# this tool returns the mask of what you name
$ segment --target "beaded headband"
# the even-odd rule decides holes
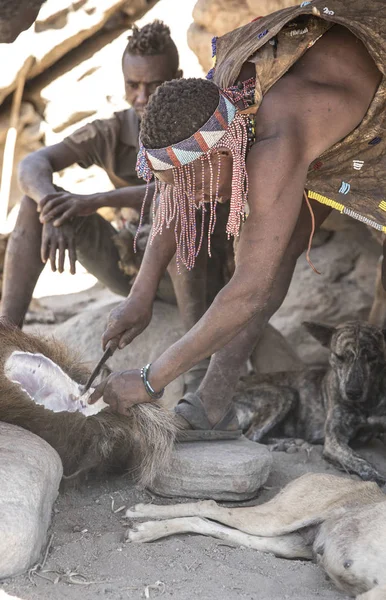
[[[220,148],[228,148],[232,157],[231,177],[232,183],[229,216],[226,229],[228,236],[238,236],[241,223],[244,218],[245,207],[248,193],[248,179],[245,162],[249,144],[253,138],[253,128],[250,116],[239,111],[237,107],[223,91],[219,90],[219,102],[214,112],[205,124],[189,138],[162,149],[147,149],[140,143],[136,169],[139,176],[149,183],[153,176],[152,170],[157,171],[172,169],[173,184],[167,184],[155,179],[155,190],[153,200],[153,225],[150,243],[158,233],[162,233],[164,227],[169,228],[173,222],[176,238],[176,257],[178,270],[182,262],[188,270],[192,269],[203,242],[204,235],[208,236],[208,254],[211,255],[211,239],[216,223],[216,207],[219,197],[221,162]],[[205,164],[209,169],[209,180],[205,181]],[[201,222],[197,225],[197,212],[201,208]],[[207,229],[205,229],[205,214],[209,212]],[[140,226],[146,200],[146,193],[141,213]],[[201,189],[196,194],[196,183],[201,184]]]
[[[237,113],[237,107],[224,95],[220,91],[219,96],[219,102],[217,108],[205,124],[196,132],[191,137],[161,149],[145,149],[142,144],[138,155],[137,170],[139,176],[148,181],[149,181],[150,170],[155,171],[167,170],[173,168],[179,168],[196,160],[216,145],[226,133],[229,126],[233,121]]]

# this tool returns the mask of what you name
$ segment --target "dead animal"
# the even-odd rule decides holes
[[[68,478],[77,478],[91,471],[97,472],[133,470],[142,484],[146,485],[168,463],[175,438],[175,428],[172,415],[155,404],[144,404],[133,406],[127,416],[118,415],[110,411],[103,400],[92,406],[87,404],[87,395],[82,397],[82,386],[87,380],[89,372],[79,361],[75,353],[53,338],[47,339],[26,334],[0,318],[0,421],[20,426],[41,437],[57,450],[63,463],[64,474]]]
[[[363,479],[385,483],[386,477],[378,472],[372,465],[353,451],[349,444],[353,441],[364,442],[386,430],[386,389],[385,332],[367,323],[355,321],[344,323],[336,328],[316,323],[304,323],[306,329],[330,351],[328,368],[309,368],[304,370],[264,375],[253,375],[241,381],[234,400],[240,425],[250,439],[259,442],[267,441],[268,437],[301,438],[311,443],[324,443],[324,456],[343,470],[357,474]]]
[[[131,519],[148,518],[163,520],[143,522],[129,529],[127,539],[133,542],[148,542],[176,534],[192,533],[210,536],[235,544],[289,559],[316,559],[339,589],[353,596],[364,593],[364,596],[357,596],[357,600],[377,600],[386,598],[386,497],[375,483],[356,481],[347,478],[324,474],[313,474],[309,473],[291,482],[274,498],[263,505],[237,508],[221,507],[214,500],[166,506],[150,504],[140,504],[127,511],[126,516]]]

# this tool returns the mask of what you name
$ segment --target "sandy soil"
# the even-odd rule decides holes
[[[124,518],[124,509],[138,502],[167,502],[135,487],[125,475],[98,481],[92,481],[80,489],[63,491],[55,506],[51,531],[52,541],[43,570],[2,582],[3,590],[26,600],[93,600],[97,598],[108,598],[115,600],[163,597],[190,600],[197,598],[204,600],[277,600],[281,599],[314,600],[335,600],[348,598],[327,581],[321,569],[311,562],[285,560],[251,550],[232,546],[211,538],[191,535],[178,536],[150,544],[136,545],[124,541],[129,522]],[[270,478],[256,500],[247,504],[261,503],[272,497],[289,481],[308,471],[336,473],[335,469],[321,458],[321,447],[314,447],[308,455],[304,450],[294,454],[274,453],[274,464]],[[382,470],[386,471],[384,448],[380,443],[365,449],[362,453]]]
[[[336,600],[345,598],[326,580],[323,572],[312,562],[283,560],[248,549],[232,547],[214,539],[199,536],[185,535],[145,545],[133,545],[124,541],[128,524],[121,507],[128,507],[137,502],[154,500],[147,492],[136,489],[125,476],[91,482],[81,489],[64,492],[56,504],[52,527],[53,540],[43,571],[27,576],[21,576],[3,583],[3,590],[26,600],[54,600],[58,599],[87,600],[106,597],[115,600],[127,598],[175,598],[185,600],[196,598],[212,600],[254,599],[271,600],[295,598],[299,600]],[[321,459],[321,448],[315,447],[309,456],[304,452],[293,454],[275,453],[272,474],[257,501],[257,504],[270,498],[288,481],[308,471],[335,471]],[[365,453],[375,462],[382,462],[379,451],[373,448]],[[70,583],[70,573],[77,573],[73,577],[80,583]],[[160,503],[166,500],[154,499]]]
[[[5,591],[24,600],[92,600],[106,597],[112,600],[150,598],[164,598],[214,600],[282,600],[286,599],[307,600],[336,600],[345,598],[326,578],[321,569],[311,562],[288,561],[247,549],[233,547],[214,539],[191,535],[180,536],[145,545],[131,545],[124,540],[128,525],[122,507],[129,507],[138,502],[168,502],[164,499],[155,499],[147,492],[136,488],[126,475],[98,481],[91,481],[81,489],[63,491],[55,506],[51,531],[52,541],[43,570],[18,577],[0,584]],[[75,279],[68,275],[57,276],[45,271],[36,291],[44,307],[54,312],[58,323],[88,308],[110,303],[116,296],[98,284],[93,286],[95,280],[80,269]],[[286,483],[308,471],[336,473],[335,469],[321,458],[321,447],[314,447],[309,454],[302,450],[295,454],[274,453],[274,463],[271,475],[266,485],[254,502],[260,503],[275,495]],[[366,457],[386,474],[386,460],[384,448],[380,443],[363,451]],[[296,306],[305,308],[301,315],[294,313],[291,319],[300,322],[306,309],[300,299],[294,304],[290,294],[283,309],[286,324]],[[27,325],[26,331],[37,330],[52,332],[56,325]],[[303,285],[300,276],[304,267],[300,262],[293,286]],[[45,297],[48,289],[56,291],[56,296]],[[319,251],[328,251],[326,246]]]
[[[336,600],[345,598],[326,578],[321,569],[311,562],[283,560],[251,550],[231,546],[215,539],[189,535],[180,536],[145,545],[131,545],[124,540],[129,523],[124,518],[124,508],[136,503],[153,501],[165,503],[166,499],[155,499],[147,492],[136,488],[126,475],[98,481],[91,481],[79,490],[63,490],[55,506],[51,530],[52,538],[44,568],[0,583],[1,589],[24,600],[94,600],[100,598],[115,600],[149,598],[173,598],[177,600],[286,600]],[[52,275],[47,268],[40,280],[35,294],[49,310],[54,311],[58,323],[90,306],[111,301],[114,295],[94,285],[95,279],[80,268],[76,280],[69,275]],[[254,502],[261,503],[273,496],[289,481],[308,471],[337,473],[321,457],[321,447],[314,447],[310,454],[300,450],[297,454],[274,453],[274,463],[271,475],[266,485]],[[173,19],[172,0],[162,0],[146,19],[163,18],[171,24],[173,36],[178,40],[180,51],[185,56],[181,45],[185,44],[186,23],[181,24],[179,16]],[[386,473],[385,449],[379,445],[364,450],[364,455]],[[289,301],[287,311],[276,317],[276,325],[287,335],[285,327],[296,302]],[[193,65],[184,61],[184,72],[190,76],[201,74],[196,61]],[[328,313],[326,306],[315,303],[310,296],[311,309],[317,318],[317,312]],[[187,0],[185,8],[188,22],[194,1]],[[374,280],[375,258],[374,268],[369,270],[366,261],[366,277]],[[40,331],[52,331],[53,325],[38,325]],[[302,340],[292,336],[291,341],[298,348]],[[371,299],[369,295],[365,308],[367,311]],[[37,326],[29,325],[25,330],[30,331]],[[302,354],[308,354],[308,346]]]

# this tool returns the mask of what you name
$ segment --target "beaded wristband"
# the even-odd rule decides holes
[[[145,389],[147,393],[153,400],[157,400],[161,398],[163,396],[165,387],[164,389],[163,387],[162,390],[158,392],[155,391],[150,384],[147,378],[151,363],[150,363],[143,367],[142,367],[140,372],[142,381],[143,381]]]

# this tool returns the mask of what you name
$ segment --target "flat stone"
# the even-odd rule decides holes
[[[193,442],[181,443],[176,445],[169,469],[157,478],[150,488],[153,493],[168,497],[187,497],[203,499],[211,499],[223,501],[243,501],[253,498],[266,481],[270,473],[272,462],[272,457],[266,446],[252,442],[243,436],[239,440],[227,441]]]
[[[13,425],[0,423],[0,579],[12,576],[25,571],[39,561],[47,541],[47,531],[50,524],[53,504],[56,499],[62,474],[62,465],[58,454],[48,443],[32,433]]]

